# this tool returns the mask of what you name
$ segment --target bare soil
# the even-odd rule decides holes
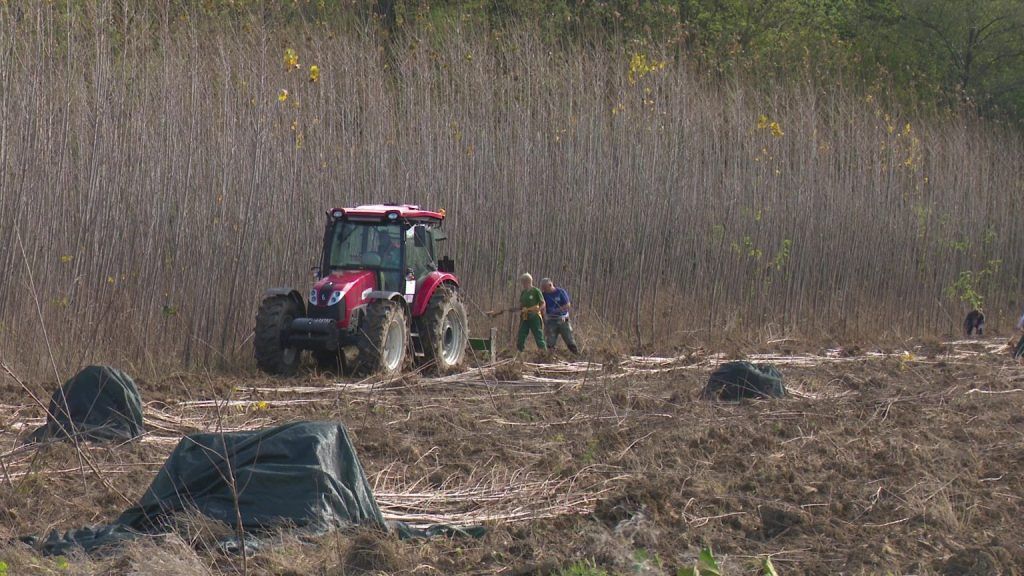
[[[256,375],[174,375],[137,382],[147,404],[148,435],[141,441],[121,446],[85,446],[87,461],[68,443],[18,449],[16,440],[42,422],[43,410],[11,379],[0,386],[0,540],[0,558],[13,574],[355,574],[378,573],[457,574],[558,574],[574,564],[617,574],[674,574],[709,545],[730,574],[754,574],[760,559],[769,554],[781,574],[1022,574],[1024,553],[1024,368],[1011,360],[1001,340],[978,343],[934,343],[904,350],[877,351],[867,347],[827,351],[776,343],[748,356],[778,364],[792,393],[783,400],[712,403],[696,400],[711,368],[722,359],[697,350],[666,359],[621,358],[590,364],[559,361],[511,364],[439,378],[411,375],[393,382],[345,381],[312,372],[288,381]],[[248,560],[218,552],[210,543],[218,528],[201,523],[181,534],[143,540],[103,557],[42,558],[11,538],[108,522],[142,493],[181,435],[194,431],[256,428],[299,419],[334,419],[348,426],[386,517],[416,522],[484,523],[490,530],[483,539],[437,539],[407,542],[363,530],[303,540],[286,533]],[[27,384],[45,402],[55,383]]]

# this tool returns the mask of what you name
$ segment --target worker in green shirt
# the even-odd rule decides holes
[[[547,350],[543,327],[543,320],[545,305],[543,294],[533,283],[533,278],[529,273],[525,273],[520,276],[520,282],[522,289],[519,300],[519,307],[510,309],[508,311],[518,310],[520,314],[520,322],[516,344],[518,352],[524,351],[526,340],[529,334],[533,334],[538,349]],[[487,313],[492,317],[500,314],[505,311]]]

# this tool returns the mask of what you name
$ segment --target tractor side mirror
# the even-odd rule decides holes
[[[455,267],[454,260],[447,256],[445,256],[438,260],[437,267],[438,271],[444,273],[448,273],[455,274]]]
[[[413,228],[414,246],[418,248],[423,248],[428,245],[427,232],[426,227],[422,225],[418,225]]]
[[[318,266],[314,266],[310,268],[310,270],[313,274],[313,276],[315,280],[319,280],[321,277],[321,268]]]

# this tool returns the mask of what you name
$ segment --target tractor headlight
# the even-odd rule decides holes
[[[398,219],[399,215],[400,214],[396,211],[390,211],[386,213],[386,218],[390,221],[394,221]]]
[[[317,304],[318,294],[316,289],[315,288],[310,291],[309,298],[309,302],[314,305],[316,305]]]
[[[337,220],[341,219],[344,215],[344,211],[340,209],[336,209],[331,214],[333,219]]]
[[[342,291],[334,291],[331,295],[330,300],[329,298],[328,306],[332,306],[338,303],[342,298]]]

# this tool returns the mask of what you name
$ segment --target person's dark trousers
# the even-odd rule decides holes
[[[548,348],[553,350],[560,336],[565,342],[569,350],[574,354],[579,354],[579,349],[576,342],[571,324],[568,318],[556,318],[548,317],[545,323],[545,338]]]
[[[1019,340],[1015,350],[1014,355],[1013,354],[1014,359],[1019,359],[1024,357],[1024,335],[1022,335]]]
[[[533,334],[538,349],[542,350],[546,350],[547,346],[544,335],[543,322],[539,314],[530,314],[521,320],[518,332],[516,345],[519,352],[524,351],[527,338],[529,334]]]

